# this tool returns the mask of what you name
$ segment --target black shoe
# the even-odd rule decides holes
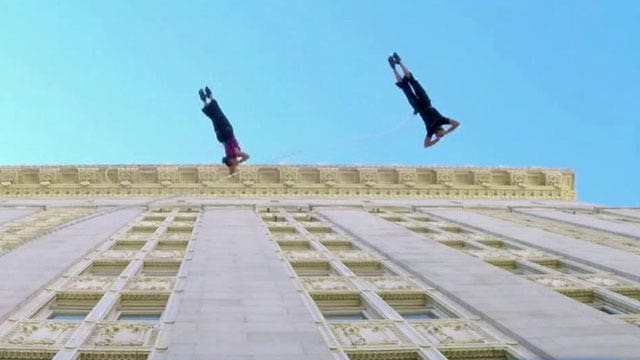
[[[401,63],[401,59],[397,53],[395,51],[392,56],[396,64],[400,64]]]
[[[388,59],[389,64],[393,70],[394,68],[395,70],[395,66],[396,64],[393,57],[391,56],[389,56]]]
[[[200,89],[198,92],[199,96],[201,100],[201,101],[206,102],[206,98],[205,93],[203,89]]]
[[[212,99],[213,97],[212,98],[212,93],[210,89],[209,90],[208,86],[205,86],[205,92],[207,96],[208,97]]]

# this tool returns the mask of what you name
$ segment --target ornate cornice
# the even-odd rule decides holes
[[[116,165],[110,166],[96,165],[92,166],[0,167],[0,197],[33,197],[164,196],[189,195],[223,197],[338,197],[383,198],[479,198],[502,199],[552,199],[575,200],[574,174],[572,170],[560,169],[525,168],[425,167],[404,167],[382,166],[361,167],[347,166],[242,166],[236,175],[229,176],[225,167],[206,165]]]

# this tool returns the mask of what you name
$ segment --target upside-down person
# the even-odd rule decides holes
[[[211,90],[207,87],[199,90],[199,97],[204,103],[202,111],[207,117],[211,119],[216,135],[217,140],[224,146],[225,151],[225,155],[221,160],[229,169],[230,174],[235,173],[238,165],[249,158],[249,154],[242,151],[234,135],[233,129],[229,121],[220,108],[217,102],[213,97]]]
[[[459,125],[458,121],[442,116],[432,105],[429,97],[426,92],[401,60],[397,53],[395,53],[387,59],[394,73],[396,81],[396,85],[403,91],[414,110],[414,114],[420,114],[426,128],[427,133],[424,140],[424,148],[434,145],[446,135],[455,130]],[[403,71],[404,76],[400,76],[395,65],[399,65]],[[449,125],[448,130],[443,128],[444,125]],[[431,139],[435,136],[435,139]]]

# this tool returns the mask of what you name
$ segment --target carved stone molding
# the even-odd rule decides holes
[[[5,337],[0,340],[0,344],[28,346],[60,347],[77,327],[80,324],[72,322],[38,321],[37,320],[19,322]]]
[[[149,357],[149,351],[139,350],[132,350],[128,349],[126,350],[82,350],[78,353],[81,355],[76,359],[81,360],[147,360]]]
[[[460,320],[454,319],[452,320],[441,320],[421,321],[411,322],[411,325],[428,340],[438,347],[447,346],[458,346],[481,345],[485,345],[498,342],[478,327],[465,320]]]
[[[0,168],[0,196],[19,197],[74,197],[157,196],[178,195],[236,197],[289,197],[293,196],[316,197],[399,198],[559,199],[575,200],[574,173],[570,170],[530,168],[513,169],[509,168],[429,167],[273,166],[242,166],[236,175],[230,176],[224,166],[150,165],[131,165],[127,166],[102,166],[8,167]]]
[[[611,288],[626,287],[624,288],[638,287],[638,284],[616,276],[604,274],[585,274],[581,275],[577,275],[577,277],[588,282],[597,286]]]
[[[395,348],[412,347],[411,343],[392,322],[384,321],[364,321],[355,323],[331,323],[329,326],[341,346],[346,349],[367,348],[378,348],[382,349],[391,347]]]
[[[358,290],[353,284],[351,284],[347,278],[339,277],[303,277],[299,279],[307,291],[312,292],[353,292]]]
[[[115,281],[112,277],[88,276],[80,276],[78,277],[72,278],[67,282],[63,288],[63,291],[75,292],[80,291],[99,292],[101,293],[107,290]]]
[[[388,350],[368,351],[349,351],[347,352],[349,360],[419,360],[424,358],[422,356],[418,355],[417,351],[411,350]]]
[[[570,277],[563,275],[548,275],[544,274],[542,275],[531,275],[525,276],[529,279],[538,283],[554,289],[583,289],[586,287],[574,281]]]
[[[102,322],[97,325],[94,331],[87,341],[87,346],[104,347],[148,347],[152,346],[156,336],[157,328],[156,324],[133,322]]]
[[[292,167],[285,167],[280,169],[280,179],[281,183],[288,187],[292,187],[296,185],[299,181],[299,173],[298,168]]]
[[[327,262],[328,260],[322,253],[318,251],[308,250],[292,250],[288,251],[282,251],[286,259],[293,263],[304,263]]]
[[[361,279],[367,283],[376,291],[382,292],[395,291],[401,292],[414,291],[419,291],[423,290],[414,283],[414,282],[407,278],[401,277],[388,277],[381,276],[377,277],[361,277]]]
[[[365,251],[359,250],[344,250],[340,251],[336,251],[335,254],[337,258],[344,262],[351,262],[349,263],[358,262],[368,262],[377,261],[377,258],[371,254]]]
[[[172,290],[174,281],[173,278],[167,277],[132,277],[126,285],[125,290],[131,291],[146,292],[169,292]]]

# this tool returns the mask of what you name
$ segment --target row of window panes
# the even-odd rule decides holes
[[[161,263],[151,263],[143,262],[143,266],[138,275],[151,276],[176,276],[179,270],[181,263],[180,261],[164,261]],[[82,275],[107,276],[119,276],[125,269],[129,263],[128,261],[119,261],[115,263],[111,262],[103,264],[99,262],[95,262],[93,263],[80,274]]]
[[[46,319],[60,321],[82,321],[88,315],[98,302],[103,294],[94,294],[90,300],[59,295],[47,303],[31,317],[35,319]],[[107,320],[129,321],[136,322],[156,322],[160,319],[168,300],[168,296],[155,297],[147,299],[141,297],[135,300],[121,300],[107,316]]]

